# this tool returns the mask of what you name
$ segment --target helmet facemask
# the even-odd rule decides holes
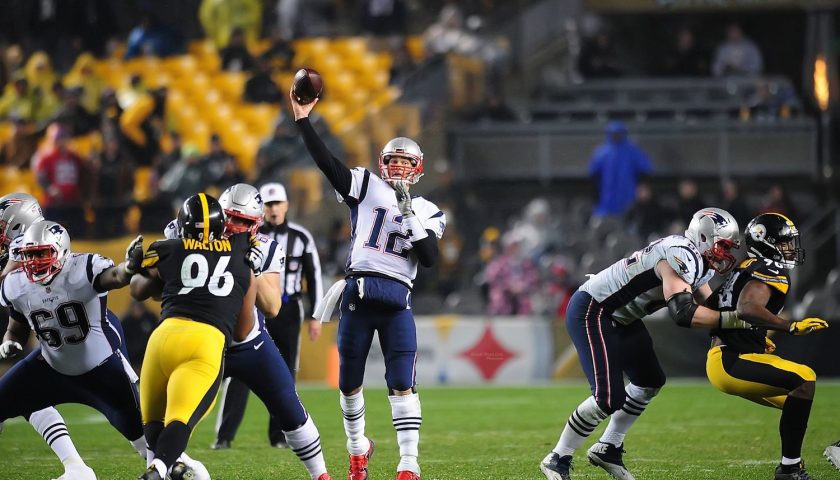
[[[401,154],[397,155],[386,155],[380,156],[379,166],[381,178],[389,182],[401,181],[410,184],[415,184],[423,174],[422,159],[406,154]],[[407,159],[410,164],[406,164],[402,162],[397,162],[393,161],[394,157]]]
[[[21,258],[22,268],[30,281],[44,284],[49,283],[52,279],[63,267],[64,259],[60,257],[59,253],[55,246],[51,245],[33,245],[16,249]]]
[[[740,244],[737,240],[723,239],[718,239],[713,244],[706,252],[703,252],[703,256],[714,270],[720,274],[725,274],[735,267],[737,261],[731,250],[740,248]]]
[[[228,238],[233,235],[240,233],[247,232],[251,235],[256,235],[263,222],[263,216],[254,216],[248,215],[236,210],[230,209],[224,209],[226,219],[225,223],[224,238]]]

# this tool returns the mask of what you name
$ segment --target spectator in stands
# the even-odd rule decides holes
[[[365,0],[358,3],[361,10],[361,27],[364,32],[379,36],[394,35],[400,35],[404,33],[407,21],[407,14],[405,5],[402,0]]]
[[[69,148],[70,133],[68,129],[61,127],[56,131],[55,148],[42,158],[35,169],[36,180],[44,191],[41,204],[44,209],[44,216],[67,227],[73,237],[83,236],[85,231],[85,223],[82,205],[88,191],[88,182],[87,167],[82,159]]]
[[[103,131],[113,132],[115,135],[119,135],[120,126],[119,121],[123,111],[120,105],[115,91],[111,87],[106,87],[103,91],[102,98],[100,101],[100,108],[99,112],[100,118],[100,125]]]
[[[136,367],[142,365],[146,347],[149,337],[159,321],[157,315],[148,310],[143,302],[132,300],[128,310],[120,318],[125,335],[126,346],[131,363]]]
[[[133,159],[135,164],[143,166],[151,165],[160,151],[159,139],[165,112],[167,89],[159,88],[141,96],[130,106],[126,108],[120,118],[120,126],[125,150]]]
[[[44,124],[48,124],[57,121],[55,118],[63,106],[66,99],[67,90],[60,80],[55,80],[50,90],[43,91],[40,89],[33,91],[35,105],[34,116],[40,127],[42,128]]]
[[[93,188],[89,194],[96,219],[94,233],[96,238],[108,238],[120,236],[125,233],[124,219],[125,213],[132,202],[134,186],[134,168],[131,159],[121,151],[119,140],[115,137],[106,138],[103,151],[98,155],[94,156],[91,163],[92,176],[91,183]]]
[[[676,43],[671,52],[667,55],[663,61],[663,73],[670,76],[681,76],[694,77],[705,76],[709,75],[708,55],[696,44],[693,32],[687,28],[682,28],[677,32],[676,39]]]
[[[489,299],[488,314],[493,315],[529,315],[533,313],[531,301],[531,295],[538,290],[540,277],[538,268],[532,259],[522,253],[520,246],[521,240],[508,232],[503,239],[504,251],[488,264],[485,271],[485,279],[487,283]]]
[[[30,89],[25,75],[21,72],[17,72],[13,77],[13,83],[7,86],[3,95],[0,99],[0,120],[9,120],[12,124],[12,135],[0,147],[0,158],[3,164],[22,168],[27,166],[32,155],[36,150],[38,142],[37,126],[35,122],[38,99]]]
[[[260,58],[255,63],[255,69],[253,74],[245,83],[244,88],[243,101],[250,103],[279,103],[283,99],[283,95],[278,86],[272,78],[267,63],[264,59]]]
[[[50,122],[60,123],[69,129],[70,135],[74,137],[85,135],[96,129],[100,124],[99,119],[95,114],[91,113],[80,104],[81,97],[83,93],[81,87],[74,87],[64,90],[62,102],[58,110],[52,117]]]
[[[23,50],[19,44],[11,44],[3,52],[2,64],[0,67],[0,86],[4,86],[8,89],[14,77],[17,72],[22,72],[24,65],[24,61]]]
[[[199,18],[202,26],[208,38],[213,42],[217,49],[221,49],[227,46],[230,40],[230,35],[234,28],[239,27],[244,31],[247,44],[254,45],[259,38],[262,20],[262,2],[258,0],[202,0],[199,10]]]
[[[699,197],[699,188],[696,182],[690,179],[683,179],[678,184],[678,188],[677,209],[675,213],[674,221],[680,225],[673,227],[678,231],[683,231],[687,226],[687,222],[691,219],[694,214],[705,206],[705,202]]]
[[[740,194],[738,185],[733,179],[727,179],[722,182],[721,189],[721,196],[722,198],[721,207],[732,215],[737,221],[739,226],[746,226],[749,221],[752,217],[750,210],[745,200]]]
[[[253,70],[254,65],[254,60],[248,50],[245,41],[244,31],[241,27],[237,27],[232,31],[229,44],[220,51],[222,69],[226,71],[237,72]]]
[[[225,183],[233,178],[240,178],[235,160],[232,155],[223,148],[220,136],[214,132],[210,138],[210,148],[201,163],[209,170],[210,178],[211,183],[222,189],[239,182],[234,182],[229,184]],[[232,172],[230,167],[231,163],[234,168]]]
[[[621,76],[623,70],[621,64],[618,53],[611,35],[605,31],[600,31],[595,36],[584,43],[578,61],[578,68],[581,74],[586,78],[608,78]]]
[[[792,104],[795,96],[793,92],[785,88],[781,88],[764,80],[759,80],[753,93],[747,100],[745,105],[749,110],[750,118],[765,121],[771,121],[780,118],[786,118],[790,117]]]
[[[636,198],[634,203],[627,216],[627,222],[632,233],[639,235],[643,240],[662,233],[667,219],[672,216],[656,197],[654,197],[652,187],[647,183],[640,183],[636,189]]]
[[[441,55],[456,50],[466,33],[464,29],[464,16],[460,6],[454,1],[449,0],[441,10],[439,14],[436,22],[429,26],[423,34],[423,40],[425,48],[431,55]]]
[[[271,43],[269,48],[260,57],[268,64],[269,70],[273,73],[279,72],[290,69],[295,53],[292,43],[287,38],[283,36],[279,27],[272,30],[270,39]]]
[[[25,73],[30,89],[34,91],[47,92],[51,91],[54,83],[57,79],[52,67],[49,57],[43,51],[39,51],[32,54],[25,66]]]
[[[761,52],[754,42],[745,36],[739,25],[731,23],[727,28],[726,40],[718,47],[715,53],[712,67],[712,71],[715,76],[750,76],[762,73],[763,67],[763,60]]]
[[[184,146],[182,137],[177,131],[170,131],[169,133],[171,149],[166,153],[158,157],[158,161],[153,166],[155,175],[161,179],[166,172],[182,159],[182,151]]]
[[[305,158],[306,151],[289,116],[281,112],[274,129],[273,135],[264,143],[260,147],[257,154],[254,180],[269,181],[276,181],[287,184],[289,179],[289,171],[299,158]]]
[[[636,145],[629,140],[625,125],[619,121],[611,121],[606,128],[606,141],[595,150],[590,161],[589,170],[589,175],[595,181],[599,191],[599,200],[593,213],[596,217],[623,216],[632,205],[635,197],[638,178],[652,173],[652,167],[647,155]]]
[[[552,242],[557,240],[558,235],[555,226],[551,224],[550,205],[545,198],[539,197],[530,201],[523,210],[521,219],[514,224],[509,233],[518,240],[518,250],[524,255],[536,259],[550,249]]]
[[[144,83],[141,75],[135,73],[130,76],[129,85],[119,90],[117,94],[120,106],[123,110],[127,109],[142,96],[148,93],[148,89]]]
[[[180,208],[181,203],[190,196],[202,191],[213,183],[214,178],[204,161],[205,158],[194,145],[188,144],[182,150],[182,157],[163,177],[160,182],[160,190],[170,198],[173,208]]]
[[[83,53],[77,60],[72,69],[65,78],[65,85],[69,87],[80,87],[82,90],[82,96],[79,103],[90,113],[95,113],[99,111],[101,101],[106,88],[106,84],[103,79],[96,74],[95,69],[95,59],[90,53]]]
[[[148,56],[165,57],[180,54],[186,50],[184,40],[179,32],[162,23],[154,13],[147,13],[142,16],[140,24],[130,32],[126,43],[125,60],[141,56]]]
[[[803,220],[798,218],[796,208],[787,191],[782,185],[777,183],[771,186],[764,198],[759,208],[758,214],[769,213],[779,213],[799,221]]]
[[[36,104],[35,97],[29,87],[29,83],[24,74],[18,72],[12,78],[12,83],[6,88],[2,97],[0,97],[0,120],[13,119],[24,122],[29,122],[34,121]]]

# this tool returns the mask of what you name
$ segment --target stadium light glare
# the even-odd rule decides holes
[[[828,109],[830,95],[828,78],[827,73],[827,64],[823,55],[818,55],[815,61],[813,78],[814,84],[814,93],[820,110],[824,112]]]

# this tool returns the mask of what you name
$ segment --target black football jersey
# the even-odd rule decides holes
[[[248,233],[241,233],[228,238],[204,243],[191,239],[173,239],[154,242],[146,252],[143,263],[146,268],[157,268],[163,282],[161,318],[182,317],[215,326],[230,339],[238,318],[245,294],[249,287],[251,271],[245,260],[246,254],[250,246]]]
[[[711,307],[721,311],[732,311],[736,309],[739,297],[745,285],[752,280],[757,280],[769,286],[771,291],[771,296],[766,308],[774,314],[778,315],[783,308],[790,283],[790,278],[787,270],[780,264],[772,260],[764,258],[750,258],[745,260],[732,272],[724,283],[715,291],[710,299]],[[731,329],[718,329],[712,330],[711,335],[719,337],[723,342],[724,348],[741,353],[764,353],[766,329],[755,327],[749,330]]]

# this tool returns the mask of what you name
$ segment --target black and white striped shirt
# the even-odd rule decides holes
[[[302,226],[293,222],[288,221],[276,226],[264,222],[259,232],[266,234],[281,245],[286,247],[286,275],[282,283],[283,299],[284,304],[289,300],[297,300],[301,298],[302,292],[302,279],[306,278],[307,292],[309,307],[306,317],[311,317],[314,309],[321,300],[323,292],[321,276],[321,266],[316,244],[310,232]]]

